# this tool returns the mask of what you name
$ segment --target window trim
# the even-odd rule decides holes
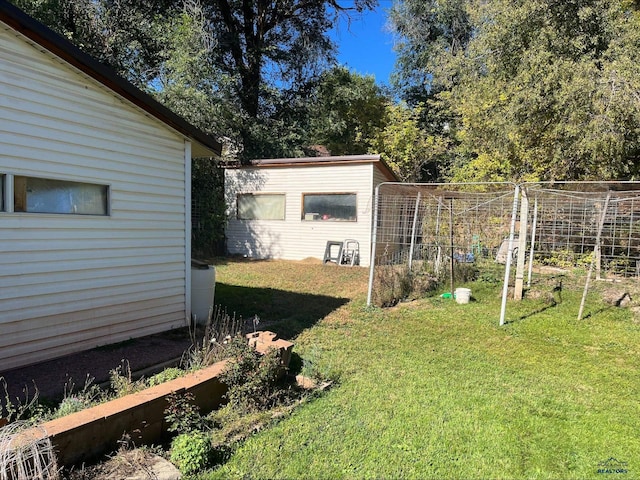
[[[236,194],[236,220],[245,221],[276,221],[274,222],[286,221],[286,193],[282,192],[244,192]],[[240,198],[255,198],[261,196],[282,197],[282,217],[280,218],[261,219],[255,218],[242,218],[240,215]]]
[[[104,183],[95,183],[86,181],[72,180],[66,178],[46,177],[20,174],[5,175],[11,178],[11,212],[20,214],[35,215],[77,216],[84,217],[111,217],[111,185]],[[51,212],[31,211],[27,211],[27,191],[26,193],[27,181],[29,178],[35,179],[69,184],[86,185],[105,189],[104,209],[104,213],[89,213],[63,212],[49,211]],[[22,181],[25,178],[24,186],[20,188],[24,190],[22,204],[20,211],[16,207],[20,202],[16,202],[16,197],[20,194],[17,183]]]
[[[314,222],[318,221],[329,222],[343,222],[358,223],[358,193],[351,191],[349,192],[303,192],[301,198],[301,222]],[[315,214],[315,212],[305,212],[305,196],[330,196],[332,195],[351,195],[355,197],[354,214],[354,219],[343,219],[329,218],[325,219],[319,218],[307,218],[308,215]]]

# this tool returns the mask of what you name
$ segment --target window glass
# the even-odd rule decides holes
[[[357,221],[356,198],[356,193],[337,193],[335,194],[303,194],[303,207],[302,220],[325,221]]]
[[[285,194],[241,194],[237,196],[237,218],[244,220],[285,220]]]
[[[14,181],[14,211],[19,212],[94,215],[108,215],[108,186],[76,182],[29,177],[15,176]]]
[[[5,175],[0,175],[0,211],[5,211],[4,199],[5,185],[6,178]]]

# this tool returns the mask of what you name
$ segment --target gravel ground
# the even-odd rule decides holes
[[[6,371],[0,370],[0,376],[6,381],[9,397],[14,404],[17,398],[24,403],[26,390],[32,399],[36,385],[40,399],[55,400],[61,399],[65,390],[65,384],[74,383],[76,391],[83,388],[87,376],[94,378],[94,383],[98,384],[108,380],[110,371],[118,367],[123,360],[129,361],[131,372],[139,372],[155,365],[162,364],[181,357],[191,344],[188,334],[185,329],[172,331],[140,338],[109,346],[85,351],[37,364]],[[0,395],[3,404],[5,400],[4,389],[0,383]]]

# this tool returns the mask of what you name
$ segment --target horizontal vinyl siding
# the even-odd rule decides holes
[[[150,118],[109,91],[50,55],[43,53],[0,23],[0,174],[31,176],[107,185],[110,189],[110,217],[15,213],[0,213],[0,371],[93,347],[182,326],[185,321],[186,278],[185,191],[184,139],[157,120]]]
[[[374,168],[373,171],[373,191],[375,196],[375,187],[382,183],[390,181],[385,175],[379,168]]]
[[[227,229],[227,248],[230,253],[250,256],[256,258],[276,258],[299,260],[311,257],[322,259],[327,241],[341,241],[352,238],[359,242],[361,265],[367,266],[369,261],[372,197],[372,164],[340,165],[229,169],[225,171],[226,195],[229,217]],[[303,193],[357,193],[357,222],[305,221],[301,219]],[[284,221],[249,221],[236,219],[236,194],[241,193],[261,192],[268,193],[286,193],[286,216]]]

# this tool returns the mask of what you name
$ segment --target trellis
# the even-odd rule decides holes
[[[501,325],[504,321],[506,301],[512,265],[516,266],[514,298],[521,299],[524,283],[530,286],[534,263],[564,266],[584,265],[595,272],[597,278],[618,277],[640,277],[640,182],[563,182],[559,183],[540,183],[410,184],[384,183],[377,188],[375,199],[376,221],[374,225],[368,303],[382,304],[380,291],[391,286],[401,295],[419,275],[440,276],[449,274],[451,292],[454,288],[454,265],[475,261],[479,258],[494,259],[500,255],[505,264]]]

